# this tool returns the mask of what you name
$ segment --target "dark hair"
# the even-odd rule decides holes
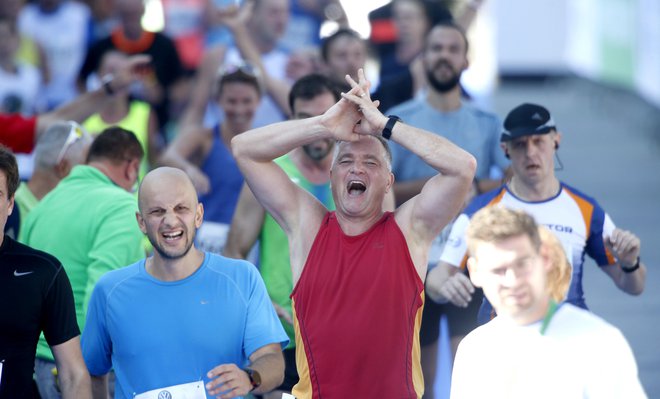
[[[337,84],[330,78],[320,74],[309,74],[297,80],[290,90],[288,100],[291,111],[294,112],[294,103],[296,99],[310,100],[324,93],[331,93],[336,101],[341,100],[341,91]]]
[[[219,75],[217,83],[216,98],[219,98],[225,85],[231,83],[238,83],[247,84],[253,86],[260,97],[262,93],[261,88],[257,75],[257,71],[250,65],[246,64],[247,65],[235,66],[229,66],[225,72],[221,71]]]
[[[13,153],[6,147],[0,144],[0,170],[5,173],[7,182],[7,198],[12,198],[17,190],[19,183],[19,173],[16,159]]]
[[[107,160],[116,163],[122,162],[127,160],[140,159],[144,156],[144,152],[140,143],[134,133],[130,131],[117,126],[112,126],[103,130],[94,140],[89,150],[86,163],[99,160]]]
[[[467,53],[469,48],[469,42],[465,30],[453,20],[445,20],[434,24],[431,28],[428,33],[430,32],[437,28],[444,28],[453,29],[460,33],[464,41],[465,47],[465,53]],[[424,48],[428,47],[428,34],[427,34],[425,39]]]
[[[324,62],[328,63],[328,58],[329,48],[334,41],[343,36],[345,36],[356,39],[360,41],[363,41],[362,37],[355,31],[351,29],[347,28],[341,28],[332,34],[323,39],[321,46],[321,55]]]

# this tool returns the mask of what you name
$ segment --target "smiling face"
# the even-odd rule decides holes
[[[358,216],[367,216],[381,213],[384,194],[390,190],[394,180],[387,151],[379,140],[372,136],[365,136],[354,142],[341,142],[337,144],[336,154],[331,171],[331,180],[333,196],[338,213],[351,217]]]
[[[247,83],[235,82],[228,82],[223,84],[218,99],[219,106],[223,109],[225,116],[225,120],[230,126],[232,131],[236,133],[241,133],[248,130],[252,127],[253,118],[259,103],[260,98],[259,93],[253,85]]]
[[[457,86],[463,71],[468,68],[467,54],[466,56],[467,45],[463,35],[457,29],[446,26],[436,26],[429,32],[423,54],[423,61],[428,80],[432,87],[438,91],[443,92],[451,90]]]
[[[554,155],[556,144],[558,145],[561,138],[560,134],[554,131],[546,134],[539,134],[520,137],[503,144],[505,150],[509,155],[514,176],[527,186],[533,186],[543,182],[554,177]]]
[[[170,260],[184,258],[189,252],[193,245],[196,231],[201,225],[203,217],[203,207],[198,202],[194,187],[185,173],[177,169],[171,168],[159,168],[146,175],[140,188],[139,197],[139,206],[140,210],[137,216],[138,223],[142,232],[146,234],[157,256]]]

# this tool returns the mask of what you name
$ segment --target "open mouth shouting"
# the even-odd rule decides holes
[[[350,197],[356,197],[362,194],[366,191],[366,184],[360,181],[356,180],[352,180],[348,182],[347,187],[347,191]]]
[[[172,242],[176,241],[182,237],[183,237],[183,230],[176,230],[178,231],[160,233],[162,234],[161,235],[167,243],[168,242]]]

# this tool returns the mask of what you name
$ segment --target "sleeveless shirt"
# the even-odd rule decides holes
[[[395,221],[393,213],[388,212],[369,230],[359,235],[349,236],[343,233],[333,211],[325,216],[311,249],[302,274],[292,294],[296,339],[296,359],[300,380],[292,392],[298,399],[315,398],[419,398],[423,392],[423,380],[420,363],[419,330],[424,299],[423,286],[410,256],[405,238]]]

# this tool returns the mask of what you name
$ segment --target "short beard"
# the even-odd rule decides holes
[[[302,146],[304,153],[311,159],[316,162],[320,161],[326,157],[333,149],[333,145],[329,144],[326,148],[325,151],[317,149],[312,145],[306,145]]]
[[[456,73],[449,79],[445,81],[440,81],[434,76],[433,71],[427,69],[426,72],[427,79],[431,87],[435,90],[443,94],[448,92],[456,88],[460,84],[461,73]]]
[[[165,251],[158,245],[158,241],[155,237],[153,238],[148,234],[147,237],[152,246],[154,251],[158,253],[163,259],[174,260],[182,258],[187,255],[190,251],[194,243],[194,235],[182,253],[176,254],[169,253]]]

